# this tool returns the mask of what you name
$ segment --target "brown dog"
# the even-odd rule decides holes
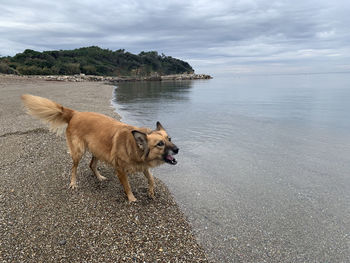
[[[177,162],[173,156],[178,153],[179,149],[171,141],[167,133],[158,121],[156,125],[157,127],[155,131],[147,128],[139,128],[125,124],[107,116],[101,114],[90,112],[80,112],[64,107],[59,104],[45,98],[31,95],[22,95],[21,98],[29,114],[42,120],[50,124],[51,129],[57,132],[68,124],[66,131],[66,136],[67,142],[73,161],[70,188],[76,188],[76,175],[78,163],[87,149],[92,153],[92,159],[90,163],[90,167],[97,178],[101,181],[106,179],[97,170],[98,159],[112,165],[115,169],[118,177],[130,202],[136,201],[129,184],[127,175],[138,172],[142,172],[147,177],[149,185],[149,193],[150,197],[154,198],[154,180],[149,168],[164,164],[162,163],[176,164]]]

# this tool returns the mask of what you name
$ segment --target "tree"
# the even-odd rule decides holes
[[[108,49],[102,49],[96,46],[86,47],[71,50],[62,50],[38,52],[27,48],[23,53],[19,53],[12,57],[0,58],[0,62],[6,64],[1,66],[1,70],[5,72],[18,72],[22,74],[63,74],[70,75],[82,73],[86,74],[119,76],[136,75],[144,76],[151,75],[155,73],[160,74],[173,74],[189,72],[193,72],[192,68],[187,62],[164,55],[159,55],[157,51],[141,52],[137,55],[127,52],[123,49],[112,51]]]

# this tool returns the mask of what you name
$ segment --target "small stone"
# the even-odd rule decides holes
[[[60,240],[59,243],[61,246],[62,246],[66,244],[66,240],[62,239],[64,240]]]

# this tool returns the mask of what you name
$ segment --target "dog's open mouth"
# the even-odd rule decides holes
[[[169,154],[164,157],[165,162],[173,165],[177,164],[177,160],[171,155]]]

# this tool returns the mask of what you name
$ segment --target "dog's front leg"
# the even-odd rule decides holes
[[[143,173],[146,177],[148,179],[149,189],[148,187],[148,192],[149,196],[153,199],[155,198],[154,195],[154,178],[150,171],[148,170],[150,169],[147,169],[143,171]]]
[[[124,171],[123,171],[119,169],[117,171],[117,175],[120,181],[124,188],[124,190],[128,198],[129,202],[135,202],[137,200],[134,196],[131,190],[130,184],[129,184],[127,176]]]

